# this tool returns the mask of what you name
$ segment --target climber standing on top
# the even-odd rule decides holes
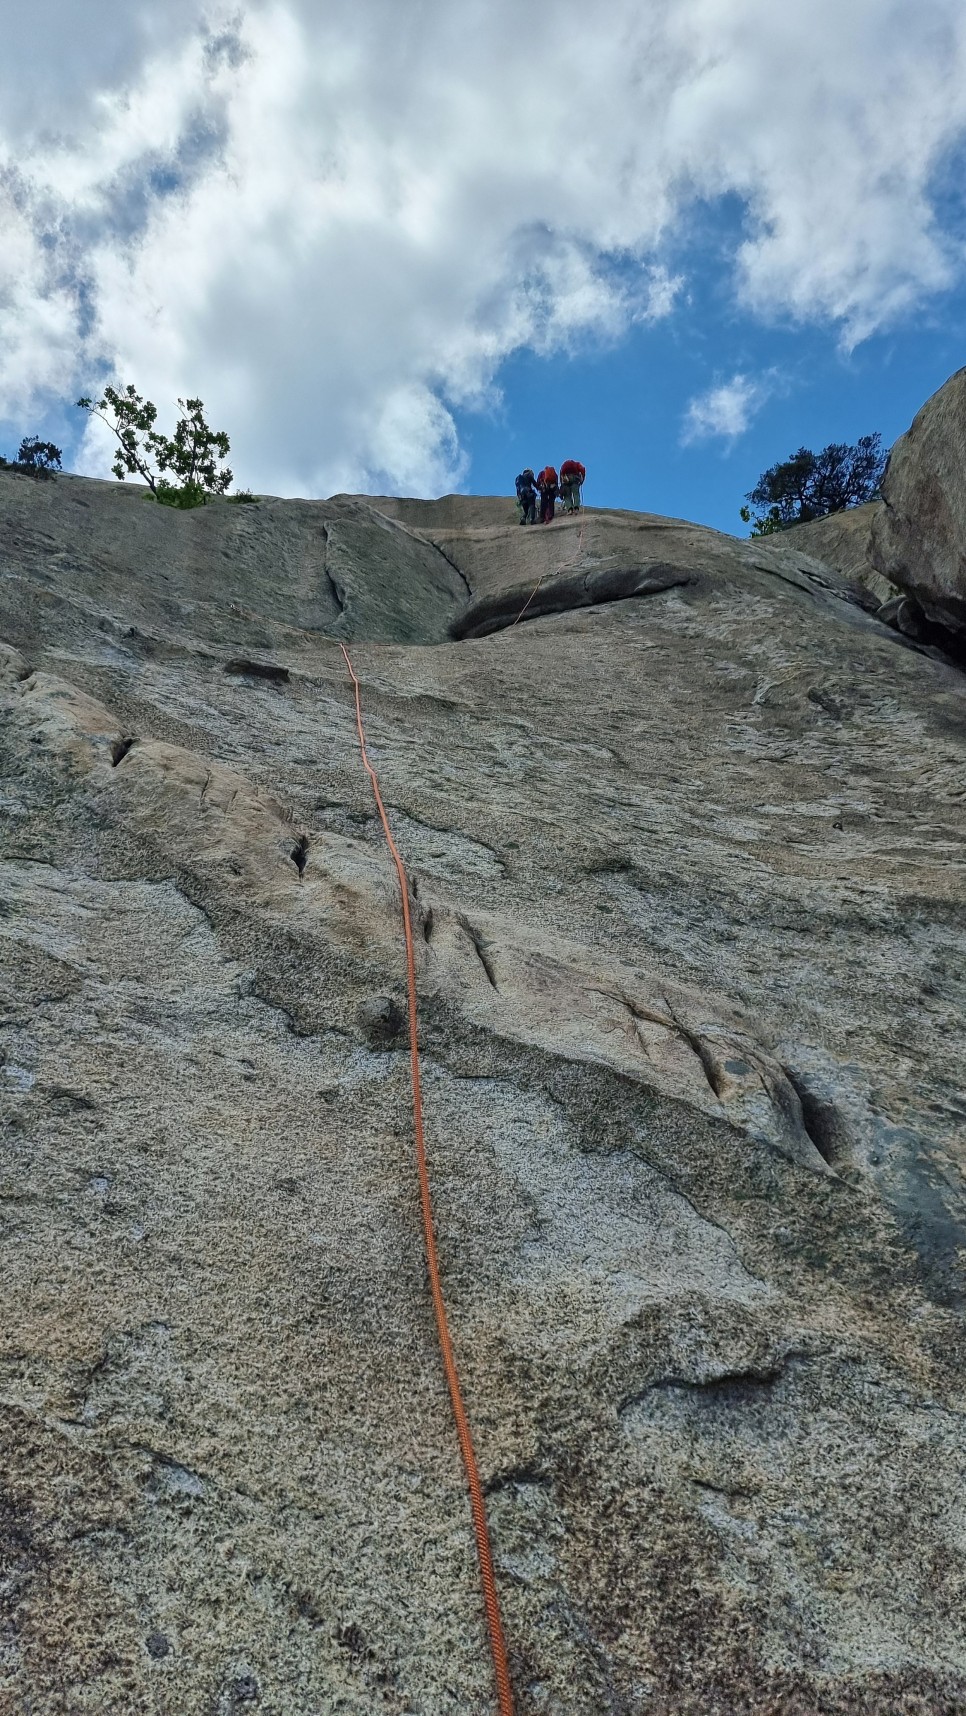
[[[516,494],[520,517],[519,521],[521,525],[536,523],[536,481],[533,471],[528,466],[516,479]]]
[[[563,462],[560,468],[560,487],[565,512],[575,513],[581,511],[581,489],[586,477],[585,467],[578,461],[568,459]]]
[[[541,524],[553,521],[555,504],[558,491],[558,479],[556,469],[548,464],[536,478],[536,485],[541,497],[540,520]]]

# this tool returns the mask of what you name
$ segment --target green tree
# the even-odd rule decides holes
[[[85,396],[77,401],[77,406],[105,423],[119,442],[111,470],[121,482],[130,474],[142,477],[159,503],[185,508],[205,504],[209,495],[224,495],[234,478],[230,468],[220,466],[231,448],[226,432],[211,430],[205,419],[203,402],[197,398],[177,401],[180,415],[173,436],[169,437],[156,430],[157,408],[130,384],[123,389],[107,386],[100,401]]]
[[[855,445],[829,444],[817,454],[804,447],[764,472],[745,499],[759,510],[754,515],[748,505],[740,509],[741,520],[752,523],[752,536],[765,535],[863,503],[876,496],[889,454],[882,449],[880,433],[861,437]]]
[[[12,469],[21,473],[41,479],[52,477],[55,471],[61,469],[62,450],[51,442],[43,441],[36,437],[24,437],[21,442],[17,458],[14,462],[0,457],[0,468]]]
[[[780,531],[785,527],[782,522],[780,511],[777,506],[771,507],[766,513],[753,518],[749,506],[741,506],[740,511],[740,516],[743,522],[752,524],[750,535],[754,537],[760,537]]]

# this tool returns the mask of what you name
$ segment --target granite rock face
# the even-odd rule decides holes
[[[788,539],[792,546],[829,564],[845,577],[863,587],[880,606],[895,599],[900,593],[897,586],[877,570],[873,558],[872,540],[874,523],[883,510],[882,501],[871,501],[795,527]]]
[[[899,639],[822,560],[784,543],[741,542],[680,521],[611,511],[521,530],[503,499],[275,501],[174,514],[117,485],[0,475],[2,1101],[4,1105],[0,1381],[0,1706],[41,1716],[147,1709],[165,1716],[483,1715],[494,1708],[468,1508],[428,1301],[414,1170],[399,899],[357,745],[343,640],[359,675],[370,746],[408,873],[416,925],[427,1124],[444,1284],[483,1476],[520,1716],[883,1716],[940,1716],[966,1707],[966,1201],[966,678]]]
[[[966,369],[959,370],[925,403],[905,435],[894,444],[882,486],[883,508],[873,527],[873,560],[881,573],[912,598],[928,624],[946,631],[960,650],[966,649]]]

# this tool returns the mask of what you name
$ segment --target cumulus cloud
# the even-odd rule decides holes
[[[742,434],[775,388],[777,378],[772,374],[758,379],[737,372],[729,381],[716,384],[703,394],[691,400],[685,415],[681,439],[684,445],[711,438],[735,439]]]
[[[558,0],[549,39],[534,0],[441,1],[355,0],[167,0],[164,9],[130,0],[52,0],[41,15],[24,8],[5,25],[0,77],[0,415],[87,390],[109,374],[134,381],[161,405],[187,390],[202,394],[213,419],[230,427],[239,480],[289,493],[366,487],[435,491],[458,482],[465,471],[452,411],[492,400],[501,361],[521,346],[542,352],[621,337],[631,325],[672,315],[682,283],[671,262],[678,219],[697,200],[737,194],[746,210],[745,234],[732,262],[735,293],[759,315],[828,319],[852,342],[955,281],[963,252],[938,225],[929,195],[936,173],[966,131],[966,13],[956,0],[815,0],[806,13],[765,0],[613,0],[591,12],[576,0]],[[737,376],[692,405],[694,434],[721,433],[755,408],[754,382]],[[89,470],[106,469],[103,444],[93,432],[82,453]]]

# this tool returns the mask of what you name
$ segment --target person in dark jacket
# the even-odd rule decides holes
[[[532,469],[526,468],[516,479],[516,494],[520,517],[519,521],[521,525],[536,523],[536,503],[537,499],[536,482]]]
[[[555,504],[558,491],[558,476],[555,468],[547,465],[536,478],[536,486],[541,498],[540,517],[541,524],[553,521]]]
[[[578,513],[581,508],[581,489],[586,477],[585,467],[578,461],[568,459],[563,462],[560,468],[560,488],[565,512]]]

